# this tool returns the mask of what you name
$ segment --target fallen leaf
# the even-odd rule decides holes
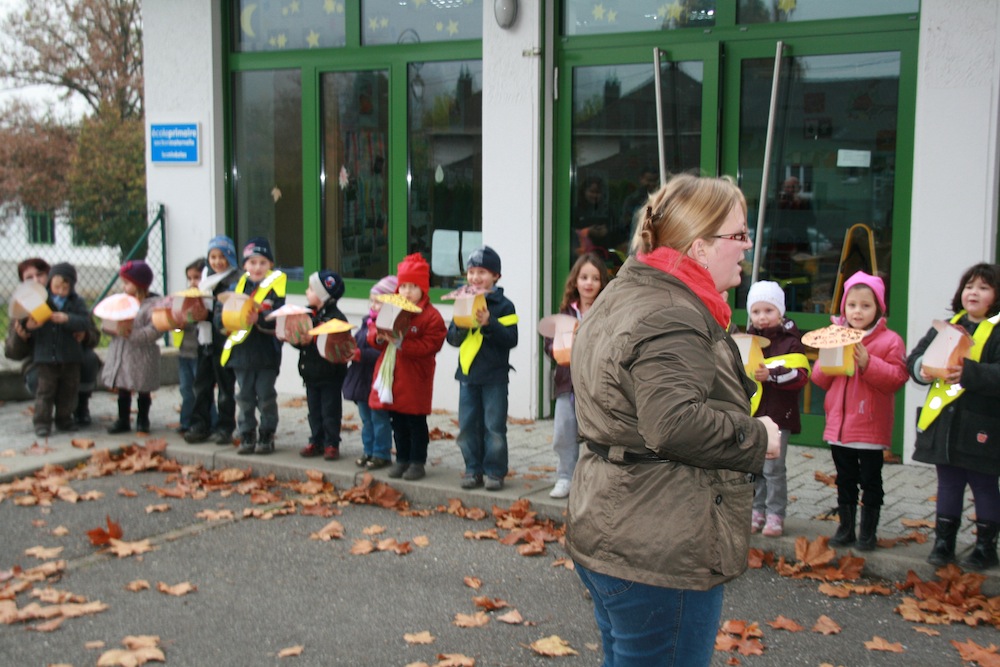
[[[158,591],[172,596],[176,596],[180,597],[197,590],[197,587],[187,582],[178,583],[173,586],[169,586],[163,582],[158,582],[157,587]]]
[[[140,580],[142,579],[130,582],[125,586],[126,590],[134,592],[138,592],[144,590],[150,589],[150,583],[146,580]]]
[[[429,538],[424,535],[414,537],[412,541],[415,546],[419,547],[424,548],[429,546]]]
[[[523,616],[515,609],[507,613],[496,617],[496,620],[507,624],[518,625],[523,623]]]
[[[780,614],[775,620],[767,623],[773,628],[786,630],[792,632],[799,632],[805,629],[792,619],[787,618]]]
[[[86,532],[92,544],[96,546],[102,546],[107,544],[112,540],[120,540],[123,534],[120,524],[114,522],[106,515],[107,530],[99,527]]]
[[[69,534],[69,530],[64,526],[60,525],[52,530],[51,533],[54,536],[61,537]]]
[[[277,657],[282,658],[289,657],[293,657],[301,655],[304,649],[304,645],[297,645],[289,647],[283,649],[278,652]]]
[[[418,633],[404,633],[403,638],[409,644],[431,644],[435,639],[430,633],[429,631],[423,631]]]
[[[149,539],[133,542],[125,542],[115,539],[109,541],[110,547],[110,551],[120,558],[145,553],[154,549],[150,543]]]
[[[459,627],[469,628],[472,627],[482,627],[489,623],[489,617],[485,612],[479,611],[472,615],[459,613],[456,614],[454,619],[453,624]]]
[[[508,607],[509,605],[506,601],[498,598],[490,598],[487,596],[477,596],[473,598],[473,603],[486,611],[493,611],[499,609]]]
[[[463,583],[468,587],[478,590],[482,585],[482,581],[475,577],[467,576],[463,578]]]
[[[164,503],[160,504],[150,505],[145,508],[145,512],[148,514],[156,512],[165,512],[170,510],[171,508],[169,504]]]
[[[438,654],[437,656],[438,662],[432,667],[475,667],[475,659],[461,654]]]
[[[371,536],[377,535],[382,533],[386,530],[384,526],[377,525],[373,525],[363,529],[362,532],[364,535]]]
[[[901,518],[901,522],[903,526],[911,528],[934,528],[934,522],[927,519],[917,519]]]
[[[332,520],[319,531],[310,534],[310,539],[324,541],[329,541],[333,539],[341,539],[343,536],[344,529],[342,524],[336,520]],[[353,548],[351,553],[355,553]]]
[[[94,641],[89,641],[84,644],[85,648],[90,650],[103,648],[105,646],[105,642],[101,640],[92,640]]]
[[[199,512],[194,515],[198,518],[201,518],[210,521],[231,520],[235,518],[232,510],[228,509],[216,510],[206,509]]]
[[[553,657],[557,656],[580,655],[567,642],[556,635],[537,640],[530,645],[531,650],[540,655]]]
[[[966,662],[974,662],[981,667],[997,667],[1000,663],[1000,657],[997,653],[997,647],[992,644],[988,647],[981,646],[970,640],[963,643],[956,640],[949,641],[959,652],[961,659]]]
[[[138,493],[134,490],[122,487],[117,490],[118,495],[125,497],[137,497]]]
[[[874,636],[872,640],[864,642],[866,648],[875,651],[883,651],[897,653],[905,652],[901,643],[891,643],[880,637]]]
[[[94,440],[88,439],[79,438],[71,439],[71,445],[75,448],[87,450],[93,448],[95,444]]]
[[[832,487],[836,487],[836,476],[832,476],[828,474],[821,471],[814,471],[814,479],[819,482],[827,486]]]
[[[28,630],[40,632],[52,632],[59,628],[65,619],[63,616],[59,616],[48,621],[47,622],[27,627]]]
[[[49,560],[57,557],[63,551],[64,547],[54,547],[48,548],[40,546],[35,546],[24,551],[24,554],[28,556],[32,556],[40,560]]]
[[[917,632],[930,636],[939,636],[940,632],[934,629],[926,627],[917,627],[913,629]]]
[[[813,632],[817,632],[826,635],[837,634],[841,631],[841,627],[829,617],[825,615],[821,615],[812,629]]]
[[[372,553],[375,549],[374,543],[369,540],[362,540],[355,540],[350,550],[351,555],[366,555]]]

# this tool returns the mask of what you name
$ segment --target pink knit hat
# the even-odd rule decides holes
[[[863,271],[858,271],[848,278],[843,287],[843,294],[840,306],[840,314],[844,313],[846,306],[847,295],[851,288],[861,285],[869,287],[875,295],[878,305],[883,315],[887,312],[885,301],[885,288],[883,280],[880,277],[874,276]]]

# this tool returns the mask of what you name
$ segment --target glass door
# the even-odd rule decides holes
[[[559,178],[556,185],[555,285],[560,285],[577,257],[590,251],[599,255],[613,274],[628,255],[634,214],[643,208],[649,193],[656,191],[660,182],[653,49],[649,48],[603,49],[565,53],[560,69],[557,108],[560,144],[557,156]],[[713,43],[662,50],[660,59],[662,114],[666,168],[671,174],[689,170],[715,174],[718,127],[718,46]]]

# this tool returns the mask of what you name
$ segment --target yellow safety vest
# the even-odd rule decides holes
[[[278,270],[272,270],[256,288],[252,297],[255,303],[260,304],[272,290],[280,297],[285,297],[287,277],[284,273]],[[220,365],[225,366],[235,346],[245,341],[252,328],[239,330],[230,334],[226,341],[220,359]],[[240,279],[236,285],[235,292],[242,293],[248,280],[248,275],[246,272]]]
[[[482,346],[484,338],[480,326],[470,330],[467,336],[460,346],[459,351],[460,366],[464,374],[467,375],[475,358]],[[498,318],[498,322],[504,326],[511,326],[517,324],[519,317],[515,314],[511,314]]]
[[[917,428],[918,432],[925,431],[940,414],[945,407],[955,400],[964,392],[964,388],[959,384],[949,384],[937,377],[929,390],[918,420]],[[1000,320],[1000,315],[981,321],[973,335],[973,345],[969,353],[968,358],[974,361],[979,361],[985,344],[992,332],[994,327]],[[966,312],[962,310],[951,319],[950,323],[957,323]]]
[[[805,369],[808,377],[810,370],[809,361],[803,353],[791,353],[763,359],[766,367],[771,368],[782,366],[792,369]],[[757,389],[751,400],[751,416],[755,415],[762,398],[763,386],[761,382],[754,379]]]

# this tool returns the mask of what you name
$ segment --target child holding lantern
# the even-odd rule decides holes
[[[904,344],[901,337],[886,327],[885,287],[881,278],[858,271],[845,282],[839,315],[833,318],[834,324],[865,332],[861,342],[855,344],[855,372],[851,375],[827,375],[818,359],[813,369],[812,381],[826,391],[824,405],[826,416],[824,439],[830,443],[837,474],[839,528],[828,543],[835,546],[856,545],[860,551],[872,551],[876,545],[876,531],[884,495],[882,480],[883,451],[891,446],[894,417],[895,394],[907,381]],[[859,486],[863,492],[860,528],[855,532]]]

